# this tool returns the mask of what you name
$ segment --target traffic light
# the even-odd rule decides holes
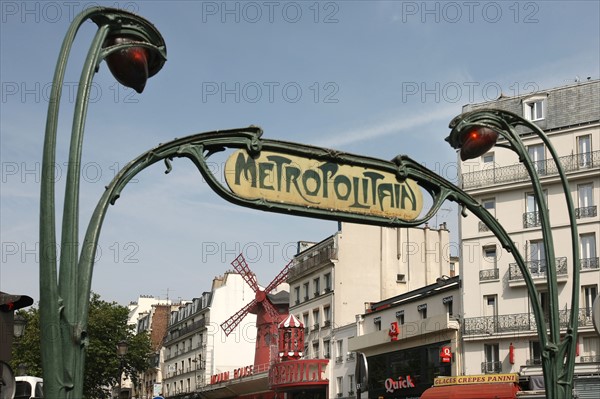
[[[25,307],[29,306],[33,304],[33,300],[31,297],[24,295],[14,295],[0,292],[0,311],[5,313],[12,312]]]
[[[485,127],[477,127],[469,130],[460,136],[461,145],[460,150],[460,156],[462,161],[478,157],[484,154],[488,151],[495,145],[498,138],[498,133],[492,129]]]

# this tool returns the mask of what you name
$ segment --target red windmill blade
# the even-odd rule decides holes
[[[286,280],[288,276],[289,271],[292,265],[293,261],[290,261],[281,271],[272,281],[267,287],[265,290],[267,293],[274,289]]]
[[[241,253],[235,260],[231,263],[235,271],[238,272],[255,292],[259,290],[259,286],[257,282],[255,274],[251,271],[245,259]]]
[[[247,314],[255,309],[259,311],[258,307],[261,307],[275,322],[280,314],[267,297],[267,294],[283,282],[287,277],[292,262],[288,263],[284,268],[265,289],[260,288],[255,275],[250,269],[242,253],[231,263],[236,272],[238,272],[255,292],[255,299],[245,306],[222,324],[221,327],[228,336],[239,324]]]
[[[237,312],[231,317],[223,323],[222,322],[221,327],[227,336],[236,328],[243,319],[256,304],[257,303],[256,298],[249,303]]]

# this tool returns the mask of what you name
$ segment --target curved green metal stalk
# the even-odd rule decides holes
[[[48,109],[43,154],[40,202],[40,314],[42,363],[45,397],[66,399],[83,397],[83,375],[85,355],[87,316],[82,319],[80,309],[80,297],[85,296],[85,304],[89,302],[89,289],[86,294],[79,289],[78,252],[79,198],[80,170],[83,135],[93,77],[102,59],[112,52],[135,46],[149,47],[164,58],[157,61],[156,71],[164,64],[165,48],[159,33],[145,20],[125,11],[100,7],[93,7],[83,11],[73,19],[63,41],[55,71]],[[54,168],[56,157],[56,138],[61,95],[68,58],[76,35],[82,23],[91,18],[99,26],[88,51],[80,78],[73,119],[63,214],[60,262],[60,275],[57,271],[57,242],[56,238]],[[111,31],[135,33],[144,38],[148,38],[153,43],[134,42],[103,48],[104,41]]]
[[[577,339],[579,296],[579,280],[580,266],[577,223],[567,178],[557,153],[545,133],[536,125],[513,113],[501,110],[481,109],[458,116],[449,124],[453,130],[447,139],[454,148],[461,148],[460,138],[462,134],[472,128],[485,127],[492,129],[504,137],[509,144],[497,144],[515,152],[525,167],[532,181],[536,203],[540,212],[540,220],[547,266],[546,279],[550,299],[549,334],[542,320],[542,309],[535,291],[527,286],[535,315],[542,349],[542,362],[547,398],[572,399],[573,380]],[[565,337],[561,341],[560,332],[560,319],[558,303],[558,293],[554,244],[547,205],[544,200],[543,189],[536,169],[516,129],[520,125],[530,130],[541,139],[548,150],[557,168],[569,216],[573,262],[571,311]],[[528,268],[521,272],[530,276]]]

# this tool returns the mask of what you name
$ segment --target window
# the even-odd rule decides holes
[[[588,356],[593,357],[600,356],[600,338],[591,336],[593,337],[583,337],[582,341],[583,345],[583,352]]]
[[[582,270],[587,270],[598,269],[599,265],[596,248],[596,238],[595,233],[580,234],[580,266]]]
[[[529,270],[533,277],[540,276],[545,276],[546,270],[546,264],[544,243],[543,240],[530,240],[529,243]]]
[[[324,340],[323,343],[323,350],[324,358],[328,359],[331,357],[330,346],[330,341],[328,340]]]
[[[586,167],[591,166],[592,161],[591,156],[591,135],[584,135],[577,138],[578,154],[578,165],[581,167]]]
[[[526,193],[526,212],[523,216],[523,227],[526,228],[533,227],[537,227],[541,225],[540,210],[539,206],[536,200],[534,193]],[[544,204],[547,204],[547,190],[543,190]]]
[[[541,365],[541,358],[542,360],[541,351],[541,347],[539,341],[530,341],[529,346],[530,356],[528,362],[527,360],[528,365]]]
[[[598,285],[589,285],[583,287],[583,306],[585,313],[586,317],[592,317],[592,306],[594,301],[598,294]]]
[[[377,331],[381,331],[381,317],[376,317],[375,319],[374,317],[374,322],[375,330]]]
[[[539,299],[543,314],[544,314],[546,320],[549,320],[550,310],[550,300],[548,292],[544,291],[540,291],[539,294]]]
[[[535,145],[531,145],[527,147],[528,153],[533,163],[534,167],[538,174],[542,175],[546,173],[546,165],[545,152],[545,148],[543,144],[537,144]]]
[[[320,320],[320,314],[319,309],[314,309],[312,314],[313,316],[313,329],[315,330],[319,328]]]
[[[404,310],[401,310],[396,312],[396,317],[398,321],[399,324],[402,325],[405,323],[404,312]]]
[[[349,394],[350,396],[354,394],[354,376],[355,375],[352,374],[348,375],[349,383]]]
[[[488,212],[494,216],[495,216],[495,198],[487,198],[489,199],[484,199],[482,200],[482,204],[483,208],[487,210]]]
[[[304,297],[304,301],[307,301],[309,298],[309,284],[308,282],[303,284]]]
[[[320,278],[315,278],[313,281],[314,295],[315,297],[320,295]]]
[[[296,287],[294,288],[295,300],[295,304],[299,304],[300,302],[300,287]]]
[[[485,361],[482,367],[482,372],[487,373],[497,373],[501,372],[501,363],[499,360],[499,344],[484,344],[484,351]]]
[[[324,319],[324,323],[326,326],[331,324],[331,313],[330,306],[325,306],[323,307]]]
[[[420,304],[422,305],[418,305],[417,309],[421,319],[426,319],[427,317],[427,304]]]
[[[484,268],[487,269],[496,269],[497,267],[497,259],[496,246],[494,245],[490,245],[492,246],[487,246],[483,247],[483,258],[485,266]]]
[[[304,313],[303,316],[303,323],[306,329],[308,329],[309,326],[308,313]]]
[[[336,352],[337,356],[340,360],[343,358],[344,351],[343,353],[343,341],[344,340],[340,339],[336,341],[337,350],[336,348]]]
[[[442,301],[445,307],[448,317],[452,317],[453,315],[453,296],[451,296],[443,298],[443,301]]]
[[[541,120],[545,118],[544,111],[545,105],[545,101],[542,99],[536,99],[534,100],[528,101],[524,103],[524,113],[525,119],[532,121],[536,121]]]
[[[494,163],[495,157],[493,152],[489,152],[491,153],[487,153],[482,156],[482,160],[485,165],[484,164],[484,168],[489,166],[489,165]]]
[[[313,358],[318,358],[319,356],[319,341],[313,341],[312,348],[312,352]]]
[[[497,314],[497,295],[486,295],[483,297],[484,301],[484,316],[490,317],[495,317]]]
[[[337,377],[336,381],[336,385],[337,395],[339,397],[343,396],[343,377],[339,376],[341,377]]]
[[[579,218],[592,217],[596,217],[597,215],[596,207],[594,206],[593,195],[593,186],[590,182],[585,184],[581,184],[577,186],[578,200],[578,206],[576,210],[576,217]]]
[[[326,273],[324,276],[325,292],[327,292],[331,291],[331,273]]]

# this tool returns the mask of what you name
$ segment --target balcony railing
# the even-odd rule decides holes
[[[597,206],[592,206],[588,207],[584,207],[576,208],[575,211],[575,215],[577,219],[581,218],[596,217],[597,215]]]
[[[523,228],[539,227],[541,224],[540,213],[536,211],[532,212],[529,212],[523,213]]]
[[[346,359],[349,360],[354,360],[355,358],[355,353],[353,352],[349,352],[347,355]]]
[[[598,269],[600,268],[599,259],[598,257],[594,257],[596,258],[592,258],[580,259],[580,269],[581,271]]]
[[[300,276],[312,268],[318,266],[331,259],[337,259],[337,248],[334,247],[334,241],[333,238],[324,243],[319,247],[315,248],[315,247],[308,249],[305,254],[301,254],[293,260],[293,266],[289,269],[288,278],[290,280]]]
[[[490,269],[480,270],[479,273],[479,281],[495,280],[499,279],[499,269],[495,268],[494,269]]]
[[[579,362],[582,363],[599,363],[600,361],[600,355],[593,355],[589,356],[582,356],[579,358]]]
[[[335,360],[337,364],[338,363],[342,363],[343,361],[343,356],[337,356]]]
[[[520,163],[504,167],[493,168],[472,172],[462,174],[462,186],[465,189],[489,186],[494,184],[524,181],[531,180],[524,165]],[[560,156],[559,161],[562,165],[565,172],[570,172],[589,169],[600,166],[600,151],[595,151],[590,153],[577,154],[561,157]],[[536,169],[540,175],[558,175],[556,164],[551,160],[534,162]]]
[[[537,327],[533,313],[518,313],[513,314],[490,316],[486,316],[470,318],[465,318],[463,324],[463,333],[465,336],[472,335],[488,335],[497,333],[516,332],[537,331]],[[579,327],[592,326],[592,319],[588,309],[579,309],[577,322]],[[564,309],[559,311],[559,324],[561,328],[567,328],[570,314],[570,309]],[[547,323],[548,319],[546,314],[544,317]]]
[[[489,231],[489,229],[487,225],[484,222],[480,221],[478,223],[478,231],[480,232],[484,232]]]
[[[533,278],[546,276],[547,266],[546,260],[538,260],[534,261],[529,261],[525,263],[530,273]],[[511,281],[524,279],[523,275],[516,262],[509,265],[509,280]],[[555,258],[556,266],[556,275],[567,275],[567,258],[565,257]]]
[[[541,365],[542,363],[542,359],[540,358],[534,358],[532,359],[527,359],[526,361],[526,365],[529,366]]]
[[[482,373],[486,374],[495,373],[501,373],[502,371],[502,362],[498,361],[492,361],[490,362],[483,362],[481,363],[481,367]]]

